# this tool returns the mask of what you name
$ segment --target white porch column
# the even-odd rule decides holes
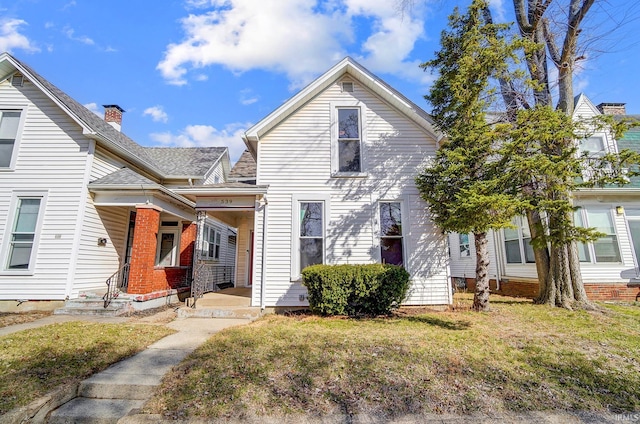
[[[201,261],[202,259],[203,244],[205,235],[204,233],[205,229],[205,223],[207,212],[203,210],[197,210],[196,213],[196,228],[197,232],[195,246],[196,251],[194,255],[194,265]]]

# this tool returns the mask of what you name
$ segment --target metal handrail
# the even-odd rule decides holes
[[[220,290],[219,284],[234,284],[235,274],[235,266],[229,266],[205,263],[199,263],[194,267],[191,294],[193,301],[192,307],[195,307],[196,300],[203,297],[204,293],[218,291]]]
[[[129,263],[128,262],[106,280],[107,291],[103,297],[104,303],[104,308],[107,308],[113,299],[118,297],[121,291],[122,290],[126,291],[128,285],[129,271]]]

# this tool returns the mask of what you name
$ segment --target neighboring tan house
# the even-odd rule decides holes
[[[104,121],[9,54],[0,54],[0,309],[10,309],[18,304],[28,310],[37,301],[62,301],[79,297],[89,292],[104,292],[107,279],[115,274],[113,281],[136,302],[174,294],[190,285],[196,235],[194,203],[173,191],[171,187],[225,182],[230,166],[227,148],[147,148],[140,146],[120,131],[123,110],[115,105],[106,106]],[[233,269],[236,263],[236,229],[209,218],[201,227],[206,243],[196,253],[204,261]]]
[[[607,235],[594,242],[578,245],[582,276],[587,294],[592,300],[637,300],[640,296],[640,269],[637,264],[640,253],[640,177],[632,177],[629,184],[621,187],[582,189],[574,193],[575,205],[579,208],[574,215],[577,225],[594,228]],[[489,238],[491,287],[494,292],[502,294],[535,297],[538,292],[537,276],[528,227],[525,219],[518,217],[513,221],[517,228],[491,232]],[[468,283],[472,285],[475,280],[475,249],[472,235],[452,233],[449,237],[451,264],[451,274],[454,283],[462,287]],[[640,152],[640,128],[633,128],[621,139],[616,141],[608,131],[600,131],[579,142],[578,148],[580,152],[587,151],[596,156],[625,149]],[[576,100],[574,117],[587,119],[602,114],[626,116],[624,104],[602,104],[597,107],[584,95],[578,95]]]

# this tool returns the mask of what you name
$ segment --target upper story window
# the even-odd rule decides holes
[[[596,135],[580,140],[578,144],[578,150],[580,154],[587,153],[591,157],[600,157],[604,155],[606,151],[605,139],[603,135]]]
[[[506,262],[510,264],[535,263],[535,259],[533,249],[530,243],[531,241],[531,235],[526,218],[518,216],[513,219],[512,224],[517,228],[505,228],[503,232],[504,236],[504,246],[506,258]]]
[[[12,168],[17,149],[16,149],[19,125],[20,124],[21,110],[0,110],[0,168]]]
[[[10,232],[8,235],[8,245],[6,246],[6,259],[3,269],[6,271],[32,271],[36,252],[39,229],[42,219],[42,206],[44,202],[44,195],[26,195],[16,197],[15,207],[11,223]]]
[[[338,108],[338,172],[362,172],[361,164],[360,108]]]
[[[402,216],[402,202],[379,202],[380,214],[380,239],[381,261],[384,263],[403,266],[404,262]]]

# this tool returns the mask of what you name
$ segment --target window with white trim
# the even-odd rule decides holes
[[[333,177],[365,177],[364,169],[365,169],[363,153],[365,131],[364,117],[366,113],[365,105],[356,100],[331,102],[331,172]]]
[[[513,218],[511,221],[515,228],[506,228],[503,230],[504,238],[504,247],[507,264],[535,263],[535,259],[533,249],[530,243],[531,241],[531,235],[526,218],[519,216]]]
[[[299,271],[310,265],[320,264],[324,264],[324,240],[325,236],[324,229],[324,202],[320,201],[300,201],[299,204],[298,249]]]
[[[17,149],[16,148],[21,115],[22,110],[0,110],[0,169],[5,168],[12,168]]]
[[[404,262],[403,236],[402,221],[402,202],[379,202],[380,226],[380,242],[381,262],[384,263],[403,266]]]
[[[221,233],[213,227],[209,226],[205,226],[204,243],[203,250],[204,254],[203,256],[208,259],[216,260],[220,260],[221,244]]]
[[[585,153],[590,157],[599,157],[605,155],[605,139],[603,135],[594,135],[589,137],[579,140],[578,146],[578,150],[580,154]]]
[[[459,252],[460,258],[467,258],[471,256],[470,241],[470,234],[466,233],[467,234],[458,234],[459,248]]]
[[[16,200],[15,208],[8,243],[7,252],[4,270],[9,271],[32,271],[37,247],[37,237],[41,219],[41,213],[44,196],[19,196]]]
[[[583,207],[576,211],[580,218],[575,220],[575,225],[580,225],[593,228],[598,232],[605,234],[604,236],[591,243],[589,243],[586,256],[580,255],[581,261],[589,262],[589,256],[593,258],[590,262],[601,263],[617,263],[622,262],[620,250],[613,215],[613,210],[608,208],[588,207],[590,208]],[[579,247],[579,254],[581,253]]]

